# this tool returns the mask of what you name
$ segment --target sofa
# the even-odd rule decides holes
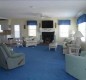
[[[25,45],[26,47],[31,46],[37,46],[37,41],[36,37],[27,37],[29,38],[25,38],[24,42],[25,40]]]
[[[79,80],[86,80],[86,51],[82,51],[80,55],[81,56],[78,56],[70,54],[65,54],[65,60],[66,66],[65,69],[66,67],[66,72]]]

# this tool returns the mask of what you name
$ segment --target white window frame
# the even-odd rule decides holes
[[[69,37],[69,29],[70,25],[59,25],[59,37],[61,37],[65,38]]]
[[[37,25],[28,25],[28,36],[34,36],[34,38],[37,34],[36,31]]]
[[[82,42],[85,42],[86,40],[86,22],[85,22],[78,24],[78,30],[82,33],[83,37],[81,39]]]
[[[0,32],[4,32],[3,31],[0,24]]]
[[[14,25],[14,34],[15,38],[20,38],[20,25]]]

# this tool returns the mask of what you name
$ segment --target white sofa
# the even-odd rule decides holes
[[[65,62],[66,64],[65,63],[66,67],[65,68],[67,73],[68,73],[74,77],[78,79],[76,80],[86,80],[86,51],[82,51],[80,55],[81,56],[70,55],[72,54],[66,54],[65,57]]]
[[[29,38],[30,37],[26,38],[25,37],[26,47],[31,46],[37,46],[37,41],[36,37],[31,37]]]

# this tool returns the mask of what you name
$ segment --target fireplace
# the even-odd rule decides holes
[[[54,32],[42,32],[42,37],[43,43],[49,44],[50,43],[54,40]]]

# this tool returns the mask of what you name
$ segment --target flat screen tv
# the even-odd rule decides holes
[[[53,28],[53,21],[51,20],[46,20],[42,21],[42,28]]]

